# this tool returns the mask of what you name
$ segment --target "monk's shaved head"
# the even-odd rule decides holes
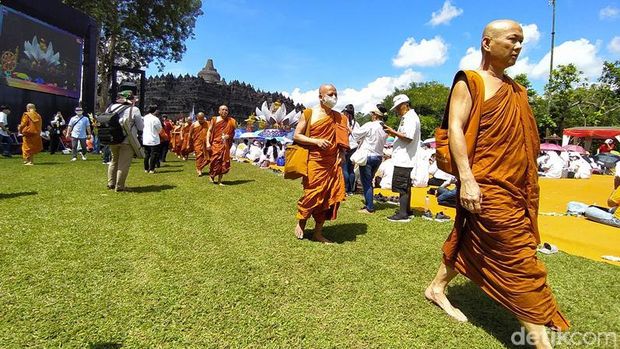
[[[521,28],[520,24],[514,20],[504,19],[499,20],[495,20],[491,22],[486,25],[483,31],[483,37],[496,38],[500,36],[505,32],[516,27]]]
[[[319,95],[322,95],[329,94],[330,91],[336,91],[336,87],[332,84],[323,84],[319,89]]]

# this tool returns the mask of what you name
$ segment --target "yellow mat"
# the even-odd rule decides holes
[[[556,245],[561,251],[575,255],[620,266],[620,262],[613,262],[602,259],[601,256],[605,255],[620,256],[620,229],[587,220],[583,218],[566,216],[553,216],[549,214],[562,214],[566,212],[566,206],[569,201],[577,201],[585,203],[606,206],[606,202],[613,189],[613,177],[598,175],[588,179],[540,179],[541,192],[539,226],[542,241]],[[429,209],[434,213],[442,211],[454,219],[455,213],[454,209],[438,205],[435,196],[426,194],[427,188],[413,188],[411,204],[414,210],[423,212],[425,205],[425,196],[429,195]],[[389,190],[375,189],[375,193],[380,193],[386,196],[398,195]]]

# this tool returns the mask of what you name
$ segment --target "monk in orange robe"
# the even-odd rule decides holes
[[[179,159],[181,156],[181,144],[182,146],[181,137],[181,132],[182,126],[180,121],[177,121],[177,122],[171,133],[171,144],[172,150],[177,156]]]
[[[298,202],[296,216],[298,223],[295,229],[295,234],[298,239],[303,239],[305,226],[309,218],[313,217],[316,223],[312,239],[324,243],[332,243],[322,235],[323,226],[326,220],[335,220],[339,205],[345,198],[345,188],[343,172],[340,166],[343,158],[343,153],[348,147],[348,120],[346,116],[331,109],[337,104],[337,91],[334,85],[321,85],[319,91],[320,105],[312,109],[305,109],[304,117],[300,119],[294,133],[294,141],[299,144],[307,146],[309,151],[308,164],[308,175],[302,179],[304,193]],[[306,136],[306,127],[309,127],[309,136]]]
[[[43,148],[41,135],[42,127],[42,118],[36,111],[36,105],[29,103],[26,108],[27,110],[23,115],[18,130],[23,135],[22,148],[22,155],[25,165],[33,165],[33,159],[34,155],[42,151]]]
[[[181,130],[181,156],[183,160],[187,160],[189,155],[193,150],[192,147],[192,143],[190,135],[190,130],[192,126],[192,124],[191,120],[187,119],[184,124]]]
[[[225,105],[221,105],[218,110],[219,116],[212,117],[207,134],[207,147],[210,151],[210,167],[209,174],[212,181],[216,184],[223,185],[222,180],[223,175],[229,172],[230,168],[230,151],[233,141],[234,133],[237,126],[236,120],[228,115],[228,107]],[[217,182],[215,179],[217,176]]]
[[[500,20],[489,23],[484,31],[482,41],[482,62],[478,71],[457,72],[448,106],[448,136],[450,152],[458,171],[460,200],[457,205],[457,214],[454,227],[443,247],[443,261],[435,278],[425,292],[425,296],[457,320],[468,321],[463,313],[451,305],[445,295],[445,289],[450,280],[460,273],[476,283],[489,296],[515,315],[531,336],[537,348],[551,348],[550,342],[544,326],[565,331],[570,325],[559,309],[548,284],[546,269],[536,255],[540,238],[537,224],[539,193],[536,158],[539,151],[539,138],[536,123],[529,105],[526,90],[503,73],[505,69],[515,64],[522,47],[523,31],[519,24],[510,20]],[[478,116],[480,121],[475,144],[469,152],[464,131],[469,120],[476,120]]]
[[[207,144],[206,140],[207,136],[208,128],[209,124],[206,120],[204,113],[201,112],[197,114],[197,121],[193,123],[190,132],[190,137],[192,141],[192,145],[196,158],[195,160],[196,170],[199,177],[203,176],[203,170],[209,163],[209,153],[206,148]]]

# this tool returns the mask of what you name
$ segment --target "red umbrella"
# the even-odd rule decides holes
[[[540,150],[543,151],[565,151],[565,149],[560,146],[556,144],[548,143],[543,143],[541,144],[540,145]]]
[[[567,145],[562,148],[567,151],[576,152],[580,154],[586,154],[586,150],[582,147],[578,145],[570,144],[572,145]]]

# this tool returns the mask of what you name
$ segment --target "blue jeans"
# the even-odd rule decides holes
[[[10,136],[6,136],[0,135],[0,140],[3,144],[3,155],[6,156],[10,156],[12,152],[11,149],[13,142]]]
[[[86,142],[86,138],[72,138],[72,156],[73,158],[77,158],[78,148],[77,150],[78,143],[78,141],[81,147],[81,153],[84,157],[87,152]]]
[[[342,165],[345,182],[345,189],[346,193],[354,193],[356,188],[356,180],[354,170],[355,167],[351,160],[351,156],[355,150],[348,150],[345,155],[345,160]]]
[[[612,208],[608,210],[604,210],[601,208],[595,206],[591,206],[586,208],[584,214],[587,219],[604,224],[616,227],[620,227],[620,220],[615,217],[613,213],[615,210]]]
[[[363,193],[365,201],[365,208],[370,212],[374,212],[373,191],[373,180],[376,173],[382,161],[382,157],[378,156],[368,156],[366,166],[360,166],[360,175],[363,188]]]
[[[437,201],[439,205],[450,207],[456,207],[457,194],[457,190],[455,189],[448,189],[439,187],[438,190]]]

